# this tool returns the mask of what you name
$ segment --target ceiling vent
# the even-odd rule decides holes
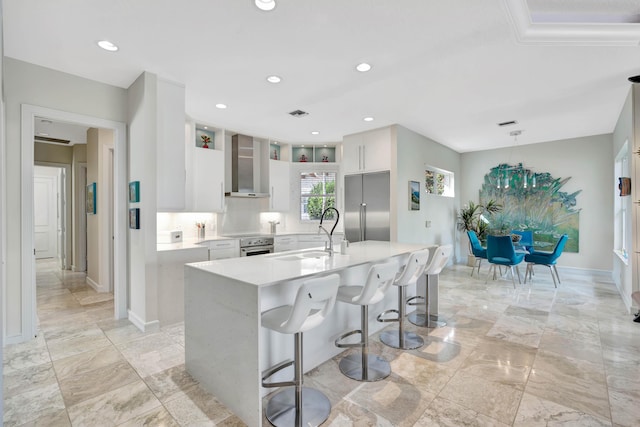
[[[288,113],[289,114],[294,117],[302,117],[307,115],[310,114],[306,112],[301,110],[295,110]]]
[[[34,138],[35,143],[36,142],[40,142],[51,143],[69,145],[71,141],[69,140],[55,138],[40,136],[36,135]]]
[[[508,126],[517,124],[518,122],[515,120],[510,120],[512,121],[507,121],[496,124],[500,127]]]

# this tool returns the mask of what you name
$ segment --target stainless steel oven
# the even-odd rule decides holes
[[[262,236],[258,237],[248,237],[240,239],[240,257],[249,256],[253,256],[271,253],[275,252],[274,251],[274,241],[273,237],[265,237]]]

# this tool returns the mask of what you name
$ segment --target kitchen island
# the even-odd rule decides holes
[[[262,397],[270,391],[261,387],[261,372],[282,361],[293,358],[293,336],[280,334],[261,327],[261,313],[274,307],[292,303],[299,284],[310,277],[339,273],[342,285],[362,284],[371,264],[396,259],[401,268],[410,253],[428,246],[393,242],[366,241],[351,244],[345,254],[336,253],[331,256],[319,249],[284,252],[259,256],[186,264],[185,269],[185,361],[187,371],[249,426],[260,426],[262,422]],[[347,330],[359,328],[360,319],[358,307],[337,303],[334,310],[322,325],[305,333],[304,348],[304,367],[305,373],[344,350],[334,347],[334,339]],[[397,292],[390,288],[385,299],[370,308],[371,334],[384,327],[375,321],[375,316],[384,309],[397,307]],[[273,376],[272,381],[287,380],[292,371],[283,370],[280,377]]]

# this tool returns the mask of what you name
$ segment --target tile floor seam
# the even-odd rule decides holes
[[[612,409],[611,400],[610,389],[607,378],[607,366],[604,362],[605,359],[604,354],[604,348],[602,340],[602,331],[600,327],[601,324],[598,318],[598,328],[601,354],[602,358],[604,375],[605,377],[604,379],[606,388],[607,400],[609,403],[609,420],[613,426],[613,421],[614,419]]]

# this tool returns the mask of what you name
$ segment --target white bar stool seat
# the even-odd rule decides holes
[[[284,305],[261,313],[262,326],[284,334],[294,334],[294,359],[283,362],[269,369],[262,374],[262,387],[273,387],[294,386],[282,390],[270,398],[265,410],[265,414],[270,423],[277,427],[292,426],[298,427],[311,425],[318,426],[327,420],[331,410],[331,405],[327,397],[321,392],[311,388],[303,387],[303,333],[321,324],[334,307],[336,299],[340,278],[336,273],[324,277],[311,279],[302,283],[297,292],[293,305]],[[277,372],[294,364],[294,381],[268,383],[264,381]]]
[[[342,286],[338,288],[337,299],[342,302],[361,306],[361,324],[360,329],[347,332],[335,340],[335,345],[340,348],[349,348],[358,347],[362,349],[360,354],[353,353],[341,359],[339,367],[343,375],[358,381],[377,381],[387,377],[391,371],[390,363],[380,356],[369,354],[368,349],[368,306],[380,302],[384,297],[387,290],[393,281],[398,270],[397,262],[392,261],[371,266],[364,286]],[[340,341],[355,334],[361,334],[360,343],[344,343]]]
[[[385,344],[391,347],[401,349],[415,349],[424,345],[424,340],[418,335],[412,332],[404,331],[404,322],[406,315],[406,287],[415,284],[417,280],[423,273],[426,267],[429,257],[429,249],[424,249],[410,254],[409,259],[403,270],[398,278],[393,284],[398,287],[398,309],[386,310],[377,317],[378,322],[398,322],[398,330],[383,331],[380,335],[380,340]],[[397,314],[397,318],[385,318],[390,313]]]
[[[415,311],[408,316],[408,319],[413,325],[433,328],[446,326],[446,322],[438,317],[438,293],[439,281],[438,276],[445,266],[446,266],[453,251],[453,245],[444,245],[438,247],[428,267],[425,268],[426,282],[425,298],[418,296],[406,300],[408,305],[423,305],[426,312],[421,312]],[[422,303],[416,300],[425,300]]]

